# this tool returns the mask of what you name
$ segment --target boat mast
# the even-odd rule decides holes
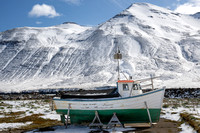
[[[121,55],[120,51],[118,46],[117,51],[114,55],[114,59],[117,59],[118,63],[118,80],[120,80],[120,76],[119,69],[120,71],[119,66],[119,60],[122,59],[122,53]]]

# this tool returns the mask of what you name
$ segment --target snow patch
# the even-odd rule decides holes
[[[197,131],[195,131],[192,127],[187,124],[183,123],[184,124],[181,124],[180,128],[183,130],[179,133],[197,133]]]
[[[27,122],[25,123],[0,123],[0,131],[2,131],[9,128],[18,128],[18,127],[30,125],[32,122]]]

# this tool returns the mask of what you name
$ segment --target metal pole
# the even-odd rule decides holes
[[[154,89],[153,78],[152,74],[151,76],[151,81],[152,89]]]
[[[119,70],[120,72],[119,65],[119,58],[118,60],[118,80],[120,80],[120,75]]]
[[[150,123],[151,128],[152,126],[152,122],[151,117],[147,104],[146,100],[145,102],[144,102],[146,107],[149,119]]]
[[[120,53],[119,46],[117,50],[117,51],[114,55],[114,59],[117,59],[118,65],[118,70],[117,68],[118,74],[118,80],[120,80],[120,71],[119,64],[119,60],[122,59],[122,54]]]
[[[70,110],[71,104],[69,102],[68,107],[67,117],[66,124],[66,129],[68,125],[68,122],[70,121],[68,121],[70,117],[69,114],[70,116]]]

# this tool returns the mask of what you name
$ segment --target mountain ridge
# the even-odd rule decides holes
[[[117,78],[117,62],[112,58],[118,46],[124,58],[120,61],[121,71],[128,77],[129,75],[136,79],[148,77],[150,74],[161,75],[161,77],[156,83],[159,87],[163,86],[172,87],[199,87],[200,81],[200,44],[200,27],[199,20],[193,18],[192,16],[180,14],[161,7],[146,3],[137,3],[130,6],[125,10],[115,16],[104,23],[94,27],[87,27],[72,23],[64,23],[60,25],[40,28],[34,27],[26,27],[13,29],[0,33],[0,85],[0,91],[18,91],[31,89],[64,87],[71,88],[87,88],[108,85],[114,85]]]

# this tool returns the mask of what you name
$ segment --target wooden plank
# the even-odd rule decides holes
[[[152,126],[148,123],[131,123],[127,124],[124,124],[125,129],[126,128],[131,127],[150,127]]]

